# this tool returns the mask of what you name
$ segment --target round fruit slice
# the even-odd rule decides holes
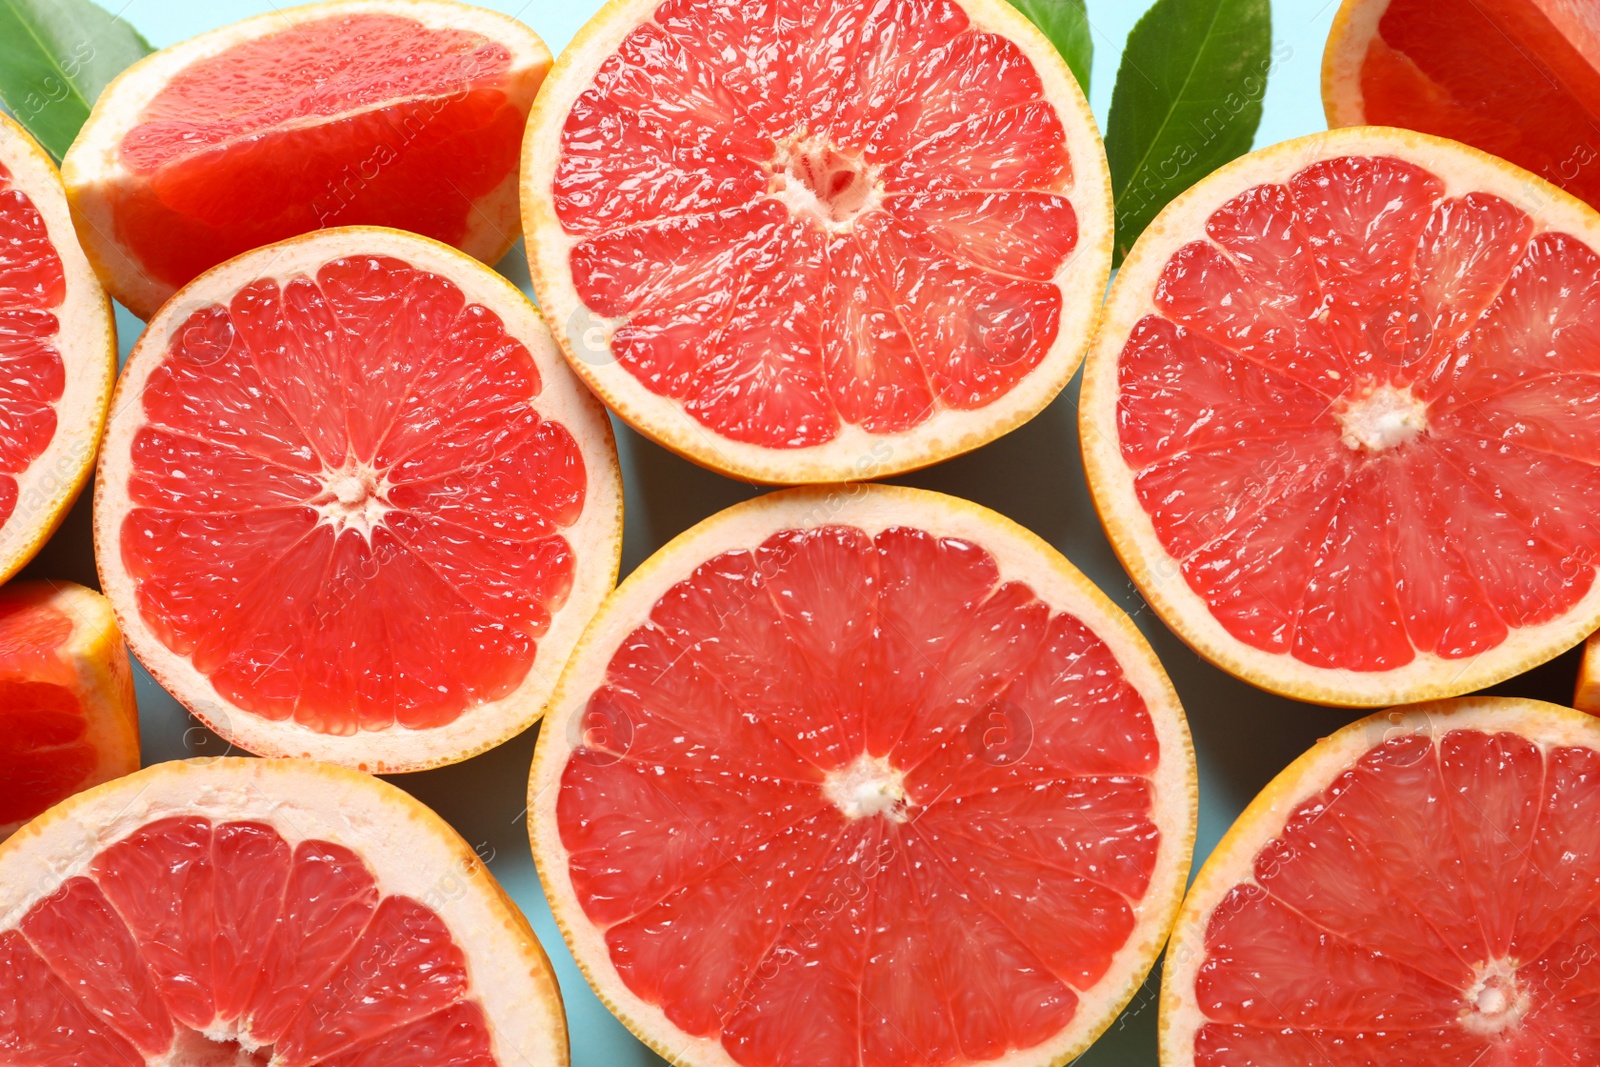
[[[517,175],[520,144],[528,111],[552,59],[541,39],[512,17],[444,0],[331,0],[248,19],[173,46],[138,62],[107,87],[63,162],[63,172],[83,242],[112,295],[145,320],[178,289],[206,270],[249,249],[320,228],[343,225],[387,225],[434,237],[489,263],[498,262],[519,236]]]
[[[7,580],[29,561],[66,515],[88,478],[103,427],[116,369],[117,348],[110,304],[78,244],[57,170],[42,149],[6,115],[0,112],[0,582]]]
[[[1369,128],[1320,134],[1261,150],[1217,172],[1176,200],[1144,234],[1120,272],[1086,371],[1080,425],[1090,485],[1110,538],[1144,596],[1180,635],[1215,664],[1266,689],[1326,704],[1371,705],[1459,694],[1514,675],[1570,647],[1600,624],[1600,528],[1593,502],[1600,497],[1600,345],[1593,325],[1600,303],[1600,215],[1510,164],[1450,142],[1400,130]]]
[[[370,776],[306,761],[235,759],[163,763],[71,799],[30,824],[0,848],[0,896],[8,906],[0,925],[0,1059],[23,1065],[208,1065],[297,1067],[473,1067],[568,1063],[563,1010],[551,967],[534,933],[470,848],[443,820],[405,793]]]
[[[581,630],[615,582],[620,551],[620,481],[611,429],[600,406],[567,369],[532,304],[494,271],[441,244],[393,230],[348,227],[307,235],[239,257],[190,284],[151,322],[124,369],[98,475],[94,539],[101,578],[134,651],[158,681],[226,739],[262,755],[308,755],[378,772],[422,769],[467,758],[520,732],[538,717]]]
[[[0,841],[41,812],[76,792],[137,770],[140,762],[139,724],[126,648],[107,600],[98,594],[71,583],[16,582],[0,588]]]
[[[1593,1025],[1600,996],[1600,720],[1540,701],[1478,697],[1398,709],[1353,724],[1317,745],[1276,778],[1250,805],[1208,859],[1190,892],[1168,950],[1163,978],[1160,1039],[1162,1067],[1346,1067],[1352,1065],[1471,1067],[1600,1063],[1600,1034]]]
[[[910,489],[857,486],[778,493],[723,511],[672,542],[630,577],[596,617],[568,668],[539,739],[530,786],[530,832],[543,883],[575,957],[600,996],[643,1041],[674,1062],[702,1067],[888,1067],[905,1064],[1061,1065],[1085,1049],[1129,1000],[1159,952],[1186,880],[1196,820],[1195,766],[1185,721],[1171,684],[1135,626],[1055,550],[1003,517],[962,500]]]
[[[759,481],[791,483],[862,479],[912,469],[977,447],[1020,425],[1045,406],[1076,371],[1100,306],[1110,265],[1113,213],[1104,151],[1082,93],[1054,47],[1005,0],[629,0],[606,6],[563,53],[533,111],[523,156],[524,222],[536,290],[572,365],[621,417],[663,445],[714,470]]]
[[[1587,0],[1345,0],[1335,19],[1324,54],[1322,91],[1329,127],[1375,124],[1401,126],[1455,139],[1506,158],[1600,208],[1600,9]]]

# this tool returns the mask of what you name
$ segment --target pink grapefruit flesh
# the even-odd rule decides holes
[[[983,509],[929,494],[874,488],[841,509],[819,496],[779,494],[717,516],[664,550],[603,609],[565,679],[557,711],[542,734],[533,781],[535,848],[575,952],[606,1000],[655,1048],[697,1065],[1052,1063],[1088,1042],[1116,1013],[1150,962],[1168,900],[1179,887],[1189,817],[1184,742],[1176,705],[1132,626],[1047,548]]]
[[[1600,834],[1600,724],[1590,717],[1534,701],[1485,698],[1402,709],[1355,724],[1321,744],[1280,776],[1244,814],[1199,875],[1175,935],[1163,988],[1163,1064],[1167,1067],[1285,1067],[1368,1064],[1499,1067],[1595,1062],[1600,1046],[1593,1019],[1600,988]]]
[[[614,4],[596,17],[558,68],[532,119],[524,173],[536,284],[575,365],[624,414],[665,444],[715,467],[777,481],[819,480],[825,468],[845,472],[879,441],[893,452],[875,473],[927,463],[1001,433],[1049,399],[1075,368],[1106,271],[1107,218],[1103,155],[1075,84],[1052,48],[1014,10],[989,0],[860,4],[845,2],[673,3]]]
[[[1476,688],[1550,657],[1594,627],[1600,528],[1588,503],[1600,490],[1599,347],[1591,323],[1600,304],[1600,217],[1525,173],[1459,146],[1397,131],[1353,129],[1277,146],[1214,176],[1154,227],[1138,272],[1124,272],[1096,357],[1082,427],[1098,504],[1143,591],[1190,640],[1262,685],[1333,703],[1376,703],[1397,695]]]

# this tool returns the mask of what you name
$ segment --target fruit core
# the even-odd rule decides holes
[[[1515,967],[1507,960],[1497,960],[1482,966],[1481,971],[1465,996],[1465,1006],[1461,1014],[1461,1023],[1467,1029],[1483,1035],[1495,1035],[1518,1024],[1529,1007],[1529,996],[1517,981]]]
[[[271,1061],[274,1050],[270,1046],[251,1050],[237,1040],[215,1040],[193,1031],[177,1036],[171,1060],[173,1067],[266,1067]]]
[[[370,543],[374,528],[379,526],[390,509],[387,494],[390,487],[386,475],[370,464],[351,459],[338,469],[324,470],[322,475],[323,493],[312,501],[324,522],[332,526],[335,535],[351,528]]]
[[[1357,396],[1341,398],[1334,413],[1340,428],[1342,443],[1351,450],[1378,453],[1399,447],[1412,441],[1427,429],[1427,403],[1414,395],[1410,386],[1399,386],[1386,383],[1370,387]]]
[[[824,786],[825,795],[847,818],[852,820],[881,815],[897,823],[907,822],[904,774],[883,757],[874,757],[862,752],[852,763],[828,773]]]
[[[785,204],[796,218],[811,220],[832,233],[850,233],[857,218],[879,207],[884,199],[884,186],[881,178],[882,166],[868,164],[859,154],[838,148],[826,138],[799,133],[777,141],[777,150],[768,165],[770,193]]]

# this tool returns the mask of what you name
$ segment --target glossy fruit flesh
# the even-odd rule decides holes
[[[293,846],[268,824],[175,817],[149,823],[94,855],[83,874],[68,879],[0,936],[0,1001],[20,1009],[0,1015],[0,1056],[26,1067],[153,1063],[171,1050],[181,1050],[179,1062],[267,1063],[275,1065],[493,1067],[492,1041],[485,1018],[473,999],[463,954],[434,910],[412,898],[384,895],[359,855],[328,841],[304,840]]]
[[[555,814],[574,891],[625,985],[686,1033],[717,1040],[737,1063],[752,1065],[966,1064],[1039,1044],[1065,1027],[1132,933],[1159,851],[1151,778],[1161,757],[1149,711],[1108,647],[1073,615],[1053,611],[1020,582],[1002,582],[994,558],[974,544],[895,526],[873,537],[853,526],[778,532],[753,551],[731,551],[707,561],[657,601],[648,621],[623,639],[581,718],[582,739],[563,771]]]
[[[60,649],[72,637],[72,620],[59,609],[31,598],[0,597],[0,827],[29,819],[82,784],[96,768],[100,759],[87,733],[88,724],[77,691],[77,674]]]
[[[61,399],[65,385],[65,367],[55,342],[60,325],[54,312],[67,296],[63,265],[50,240],[41,215],[27,194],[13,186],[10,172],[0,164],[0,527],[10,521],[18,506],[18,476],[45,451],[56,431],[56,403]]]
[[[1600,51],[1600,19],[1591,6],[1548,0],[1390,0],[1362,64],[1360,76],[1365,122],[1408,127],[1465,142],[1517,163],[1600,207]]]
[[[1552,620],[1574,606],[1591,587],[1600,539],[1592,501],[1600,498],[1600,255],[1571,235],[1543,230],[1511,203],[1481,192],[1449,197],[1434,174],[1397,158],[1362,156],[1318,161],[1285,181],[1246,190],[1209,216],[1205,235],[1172,256],[1154,293],[1155,311],[1138,322],[1120,356],[1117,416],[1121,455],[1135,471],[1138,499],[1188,584],[1227,632],[1247,645],[1319,666],[1372,672],[1397,668],[1424,653],[1463,661],[1502,644],[1514,630]]]
[[[571,588],[576,557],[563,532],[581,513],[588,477],[574,438],[561,424],[542,420],[532,407],[542,383],[530,352],[483,305],[469,304],[456,284],[391,258],[357,257],[329,261],[312,276],[247,284],[227,302],[198,309],[182,324],[140,396],[146,422],[133,438],[127,491],[133,505],[121,527],[120,558],[137,584],[139,614],[164,646],[189,659],[225,699],[246,712],[339,735],[391,727],[426,728],[452,722],[470,707],[508,695],[528,676],[541,634]]]
[[[183,69],[148,103],[120,145],[118,159],[137,179],[118,188],[116,236],[147,272],[176,288],[217,263],[259,246],[312,230],[339,225],[385,225],[409,230],[459,245],[472,219],[472,202],[496,189],[516,168],[526,112],[505,91],[512,56],[504,46],[472,31],[428,28],[409,18],[369,13],[318,19],[233,46]]]
[[[567,117],[554,182],[555,215],[575,241],[569,263],[578,296],[595,315],[620,321],[609,350],[646,388],[677,402],[705,427],[736,441],[783,449],[822,445],[850,424],[880,435],[913,429],[940,409],[979,409],[1007,393],[1046,356],[1057,336],[1063,296],[1053,280],[1077,245],[1077,218],[1065,195],[1073,181],[1061,123],[1032,64],[1012,40],[972,28],[962,7],[948,0],[887,5],[786,0],[721,5],[670,0],[624,39]]]
[[[1379,744],[1323,792],[1299,805],[1280,834],[1255,857],[1253,879],[1230,890],[1209,918],[1195,994],[1205,1020],[1194,1038],[1195,1067],[1280,1067],[1284,1065],[1427,1064],[1431,1067],[1509,1067],[1522,1064],[1593,1063],[1600,1057],[1600,1036],[1593,1027],[1600,989],[1600,754],[1590,748],[1542,746],[1516,734],[1454,729],[1436,740],[1410,735]]]

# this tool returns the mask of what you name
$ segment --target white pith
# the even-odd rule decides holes
[[[797,134],[779,141],[777,155],[768,165],[771,195],[782,203],[794,216],[808,218],[831,233],[844,234],[853,231],[855,219],[882,206],[885,190],[881,178],[882,167],[846,156],[824,138]],[[836,201],[819,195],[818,186],[825,184],[830,176],[839,172],[851,175],[847,196]]]
[[[878,435],[846,422],[828,443],[796,449],[774,449],[724,438],[698,422],[675,401],[651,392],[609,354],[610,339],[620,322],[598,320],[579,299],[568,264],[577,240],[566,234],[555,214],[552,192],[563,124],[575,100],[590,87],[596,70],[630,32],[650,17],[662,0],[612,0],[563,51],[534,104],[523,152],[523,224],[534,285],[559,341],[573,367],[619,417],[673,451],[709,468],[761,483],[792,484],[874,479],[921,467],[985,444],[1032,418],[1054,398],[1076,372],[1098,317],[1110,266],[1114,225],[1109,173],[1097,127],[1077,82],[1052,44],[1005,0],[960,0],[973,28],[1010,37],[1029,58],[1042,81],[1044,96],[1060,114],[1074,173],[1073,187],[1065,193],[1078,219],[1078,245],[1053,279],[1064,295],[1057,339],[1040,364],[1003,396],[973,412],[941,407],[922,424],[901,433]]]
[[[305,761],[233,758],[160,764],[76,796],[27,825],[0,849],[0,931],[14,927],[30,908],[69,879],[83,874],[97,853],[149,822],[175,816],[199,816],[217,822],[252,821],[271,825],[291,847],[308,838],[329,841],[357,851],[376,878],[381,895],[409,895],[438,914],[465,956],[472,997],[486,1014],[497,1063],[565,1067],[568,1059],[564,1014],[553,972],[537,938],[473,851],[441,818],[400,790],[363,774]],[[152,1067],[192,1067],[174,1056],[152,1061]]]
[[[1438,739],[1454,728],[1518,734],[1544,747],[1577,746],[1600,750],[1600,719],[1567,708],[1523,698],[1468,697],[1395,708],[1355,722],[1323,740],[1280,773],[1245,809],[1203,865],[1185,900],[1165,956],[1161,992],[1159,1039],[1161,1067],[1194,1067],[1193,1038],[1207,1019],[1195,1000],[1195,984],[1206,958],[1205,935],[1210,915],[1236,885],[1254,883],[1254,859],[1282,830],[1289,816],[1309,798],[1324,791],[1365,753],[1386,741],[1415,734]],[[1513,989],[1503,1004],[1490,997],[1482,1007],[1477,1003],[1489,983],[1462,990],[1462,1023],[1477,1014],[1480,1032],[1500,1032],[1519,1021],[1520,991]],[[1480,971],[1480,978],[1506,971],[1502,961],[1492,961]],[[1502,1008],[1488,1018],[1481,1008],[1486,1006]]]
[[[320,475],[324,491],[311,502],[320,515],[320,523],[328,525],[336,536],[347,529],[353,530],[370,545],[374,529],[382,525],[385,517],[391,509],[387,494],[391,487],[386,472],[365,462],[350,457],[340,468],[324,469]]]
[[[505,741],[536,722],[583,627],[615,583],[621,544],[621,486],[615,446],[603,408],[568,370],[535,307],[505,279],[446,245],[400,231],[357,227],[321,231],[257,250],[212,270],[184,288],[151,322],[124,368],[103,448],[95,502],[95,545],[99,575],[133,651],[161,684],[227,741],[256,754],[322,759],[377,773],[416,770],[456,762]],[[448,279],[473,303],[481,304],[500,316],[508,335],[528,347],[543,383],[534,405],[541,417],[564,424],[578,444],[588,479],[581,517],[563,532],[577,559],[573,588],[538,643],[536,658],[522,687],[500,700],[470,708],[454,721],[434,729],[414,730],[399,726],[341,736],[320,733],[290,720],[274,722],[232,706],[188,660],[169,651],[139,615],[134,582],[120,557],[120,529],[132,505],[126,486],[134,437],[146,420],[140,396],[151,372],[161,363],[174,332],[196,311],[226,300],[241,287],[264,277],[280,281],[314,273],[322,264],[342,256],[369,255],[390,256]],[[341,521],[366,521],[347,514]]]
[[[1173,253],[1200,234],[1209,215],[1247,188],[1283,180],[1316,161],[1343,155],[1390,156],[1413,162],[1438,176],[1448,197],[1478,191],[1501,197],[1530,214],[1538,231],[1563,231],[1600,250],[1600,216],[1585,204],[1527,172],[1464,145],[1415,132],[1382,127],[1358,127],[1310,135],[1254,152],[1225,166],[1175,199],[1146,230],[1123,264],[1112,287],[1100,329],[1086,361],[1080,403],[1080,441],[1092,496],[1115,551],[1145,599],[1183,640],[1216,665],[1267,690],[1303,700],[1339,706],[1382,706],[1457,695],[1493,684],[1554,657],[1600,627],[1600,580],[1568,612],[1547,622],[1512,630],[1501,645],[1471,658],[1449,659],[1419,650],[1411,663],[1389,671],[1365,672],[1319,667],[1243,643],[1225,630],[1183,577],[1180,563],[1165,550],[1135,493],[1134,473],[1121,454],[1117,428],[1118,358],[1137,320],[1156,310],[1152,297],[1157,280]]]
[[[117,223],[109,204],[113,193],[137,179],[121,162],[117,152],[123,140],[138,123],[145,105],[183,69],[246,41],[277,33],[303,22],[349,14],[382,13],[414,19],[429,29],[459,29],[475,32],[503,45],[512,53],[507,85],[524,99],[533,95],[553,61],[547,46],[526,24],[503,14],[448,0],[326,0],[249,18],[194,37],[150,55],[123,72],[100,95],[61,167],[80,235],[110,293],[138,317],[148,320],[173,293],[171,286],[148,277],[115,237]],[[475,202],[460,249],[491,265],[504,256],[521,234],[517,176],[514,171],[501,185]]]
[[[1368,388],[1356,396],[1342,398],[1333,412],[1341,430],[1341,442],[1354,452],[1381,453],[1410,442],[1426,430],[1428,405],[1414,396],[1410,386],[1397,387],[1387,382]]]
[[[602,931],[587,919],[572,886],[555,810],[562,772],[582,736],[581,724],[588,695],[598,686],[617,643],[646,619],[659,597],[700,563],[726,551],[751,548],[781,530],[842,523],[875,534],[890,526],[907,526],[973,542],[990,553],[1000,568],[1000,581],[1023,581],[1054,610],[1074,613],[1113,650],[1128,680],[1146,701],[1162,755],[1153,777],[1152,818],[1163,834],[1148,890],[1135,907],[1137,927],[1098,984],[1082,993],[1071,1024],[1038,1047],[1014,1051],[989,1062],[1002,1067],[1043,1067],[1068,1063],[1098,1037],[1137,991],[1165,940],[1166,929],[1185,885],[1196,820],[1193,751],[1177,696],[1155,656],[1131,621],[1065,559],[1029,532],[985,508],[939,494],[882,485],[855,485],[782,491],[727,509],[674,540],[629,577],[597,616],[571,660],[540,734],[530,784],[528,819],[535,858],[555,916],[590,984],[636,1035],[669,1060],[693,1067],[732,1067],[736,1063],[716,1039],[692,1037],[675,1027],[656,1004],[642,1000],[624,985],[611,962]],[[835,782],[834,795],[866,817],[893,818],[894,779],[867,759]]]
[[[830,773],[824,783],[824,793],[846,818],[853,820],[883,815],[895,822],[906,822],[904,774],[883,757],[872,757],[863,752],[854,762],[839,770]]]
[[[14,512],[0,526],[0,583],[21,569],[49,537],[87,481],[94,462],[116,371],[116,338],[110,303],[78,242],[58,172],[44,151],[6,115],[0,112],[0,163],[11,173],[10,186],[26,194],[39,213],[63,268],[66,287],[64,301],[52,311],[60,325],[54,341],[63,361],[65,387],[61,399],[55,403],[56,429],[46,449],[15,477],[18,488]]]

